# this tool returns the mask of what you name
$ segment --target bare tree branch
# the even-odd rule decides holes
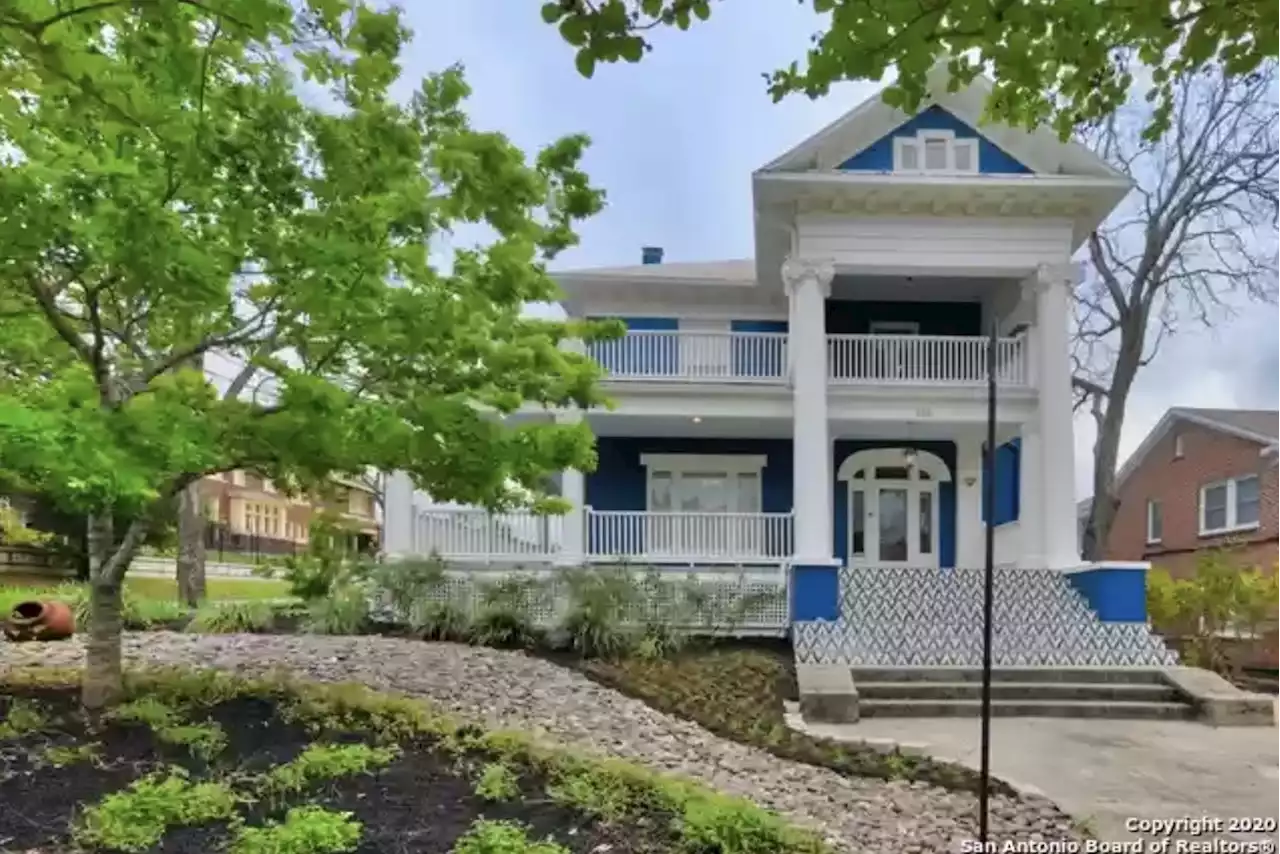
[[[1138,372],[1157,357],[1161,347],[1188,320],[1209,326],[1230,315],[1242,300],[1276,301],[1277,293],[1277,137],[1279,132],[1276,63],[1270,63],[1254,74],[1232,79],[1213,68],[1176,80],[1174,124],[1154,142],[1141,137],[1150,109],[1139,105],[1085,130],[1082,141],[1135,182],[1134,192],[1087,243],[1089,273],[1076,294],[1073,354],[1076,411],[1088,406],[1099,430],[1094,450],[1093,501],[1083,543],[1086,560],[1101,558],[1118,504],[1116,479],[1119,443],[1128,398]]]

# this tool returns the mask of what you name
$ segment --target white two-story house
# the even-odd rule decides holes
[[[990,84],[980,81],[953,94],[937,79],[932,97],[910,116],[873,98],[750,175],[754,201],[754,258],[691,263],[668,261],[659,247],[644,248],[638,265],[562,272],[563,306],[570,316],[620,318],[628,328],[624,338],[594,345],[591,354],[606,368],[614,410],[530,417],[586,418],[598,439],[597,469],[563,474],[561,488],[576,510],[556,520],[424,505],[402,478],[388,491],[387,549],[394,553],[436,553],[454,563],[576,564],[616,560],[681,569],[749,571],[787,586],[786,625],[840,623],[864,577],[893,590],[983,567],[987,517],[995,523],[995,564],[1006,568],[1078,572],[1068,327],[1077,248],[1130,189],[1129,182],[1085,148],[1052,135],[978,124]],[[1141,624],[1146,618],[1135,573],[1087,568],[1072,587],[1105,620]],[[995,501],[984,507],[984,447],[987,425],[988,336],[994,330],[998,391]]]

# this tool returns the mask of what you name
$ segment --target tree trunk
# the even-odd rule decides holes
[[[204,538],[205,524],[197,483],[192,483],[178,494],[178,548],[176,564],[179,601],[189,607],[196,608],[206,595],[206,579],[205,570],[206,554]]]
[[[117,701],[123,691],[121,640],[122,629],[121,608],[121,583],[109,574],[109,563],[115,549],[114,527],[110,510],[89,516],[87,541],[90,572],[89,628],[81,695],[82,705],[91,712],[96,712]]]
[[[118,702],[123,692],[121,585],[104,580],[98,575],[90,585],[89,634],[86,650],[85,668],[81,689],[81,703],[87,711],[95,713]]]
[[[1094,451],[1093,497],[1081,544],[1083,561],[1096,561],[1104,559],[1110,532],[1119,504],[1116,488],[1118,453],[1128,396],[1140,365],[1145,322],[1136,336],[1124,331],[1110,389],[1106,398],[1105,412],[1099,424]],[[1137,337],[1133,342],[1124,339]]]

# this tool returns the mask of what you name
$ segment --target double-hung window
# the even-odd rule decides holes
[[[1199,532],[1202,537],[1255,528],[1259,521],[1259,479],[1255,474],[1204,485],[1199,492]]]
[[[1146,543],[1150,545],[1160,543],[1162,539],[1162,507],[1160,501],[1148,500],[1146,504]]]
[[[970,174],[978,172],[978,139],[957,139],[951,130],[920,130],[913,136],[896,136],[893,140],[894,172],[915,172],[949,174]]]
[[[760,550],[763,541],[761,526],[763,456],[745,455],[710,455],[653,454],[642,456],[642,463],[647,470],[647,497],[646,550],[652,553],[715,557],[731,557]]]

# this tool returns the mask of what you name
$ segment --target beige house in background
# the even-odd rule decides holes
[[[359,548],[377,548],[380,532],[380,517],[375,489],[369,484],[346,479],[336,482],[334,496],[323,499],[307,496],[287,495],[277,489],[269,480],[251,472],[238,470],[202,478],[198,487],[207,518],[216,526],[214,533],[224,538],[215,544],[227,550],[272,553],[292,553],[307,545],[311,521],[318,512],[325,509],[337,512],[355,533]]]

